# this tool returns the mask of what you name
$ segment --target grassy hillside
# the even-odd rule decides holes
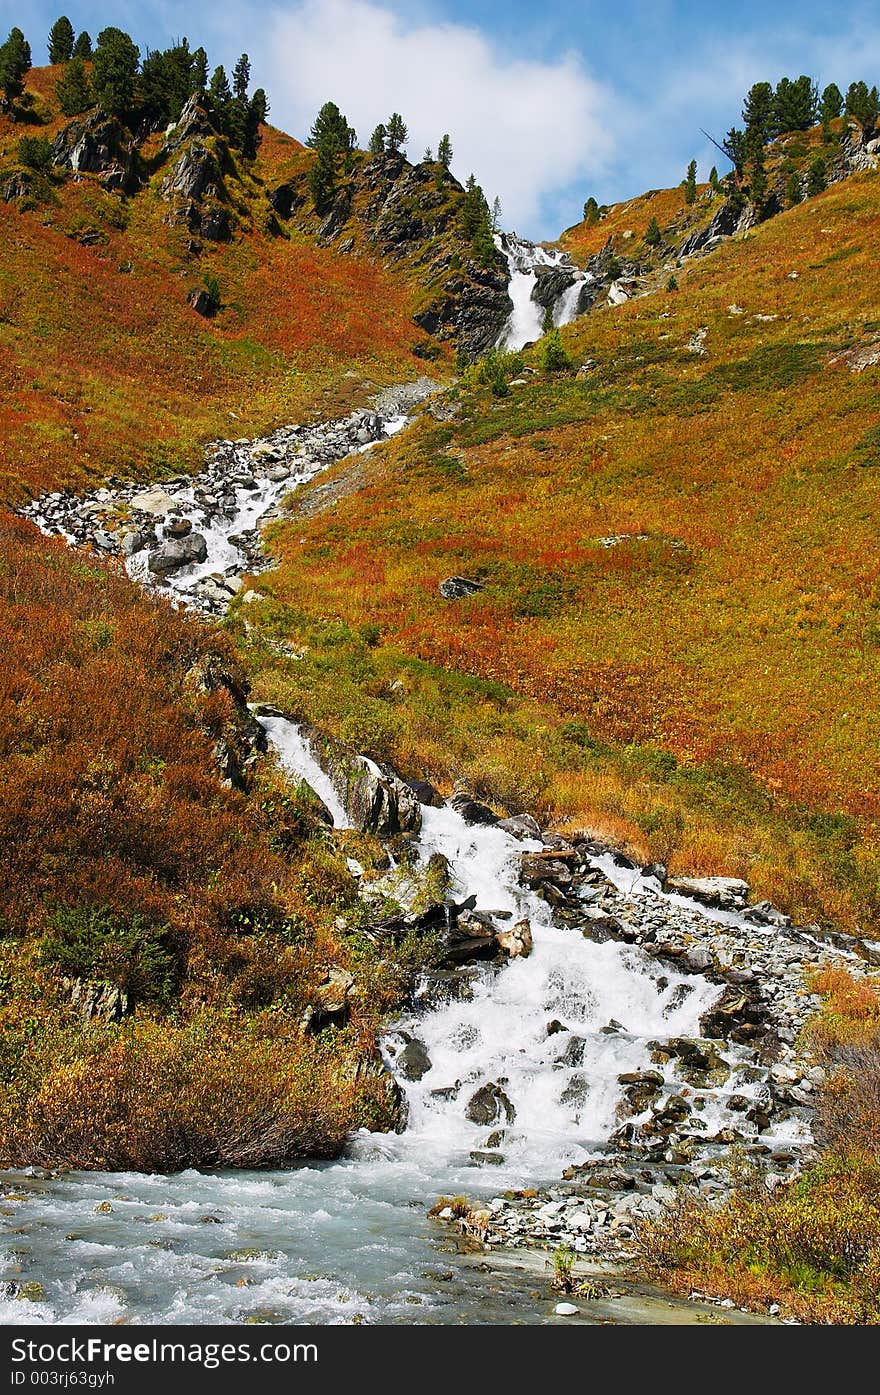
[[[269,129],[254,163],[233,156],[224,181],[237,226],[231,242],[200,240],[199,250],[160,192],[173,160],[161,157],[162,136],[151,137],[140,150],[147,186],[129,197],[108,191],[97,173],[73,181],[56,170],[31,178],[32,193],[0,204],[0,393],[3,402],[0,501],[19,502],[29,493],[116,475],[148,475],[194,462],[199,444],[216,435],[245,435],[316,410],[329,415],[366,396],[371,386],[416,375],[421,366],[410,350],[429,341],[411,318],[424,296],[421,286],[381,264],[379,257],[342,255],[275,221],[265,193],[290,155],[307,164],[314,157],[290,138]],[[0,115],[0,193],[20,166],[17,146],[22,135],[53,137],[67,124],[53,100],[57,69],[35,69],[26,76],[33,102],[27,122]],[[187,304],[188,293],[214,281],[222,303],[216,316],[205,320]]]
[[[541,355],[509,362],[506,376],[527,378],[500,397],[471,381],[453,393],[445,421],[426,413],[419,429],[368,460],[357,490],[350,479],[330,511],[294,506],[295,520],[276,531],[284,565],[260,584],[272,599],[259,611],[264,632],[298,640],[307,657],[293,666],[265,658],[265,688],[418,772],[449,780],[461,772],[506,807],[528,807],[614,835],[679,869],[737,872],[796,914],[876,927],[878,915],[878,564],[876,545],[879,338],[872,254],[880,219],[880,183],[871,174],[855,177],[734,240],[679,272],[680,288],[599,311],[562,332],[575,367],[558,373],[537,371]],[[443,601],[437,583],[450,573],[477,577],[486,588],[463,601]]]

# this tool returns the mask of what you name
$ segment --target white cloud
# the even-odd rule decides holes
[[[455,150],[453,169],[462,178],[475,171],[490,200],[497,194],[502,200],[504,226],[543,236],[557,235],[553,206],[560,190],[575,181],[588,183],[607,166],[613,147],[608,94],[587,72],[581,56],[571,51],[551,62],[510,56],[493,37],[473,27],[421,18],[408,20],[372,0],[306,0],[300,4],[274,10],[267,26],[261,25],[265,43],[251,41],[252,59],[259,53],[259,78],[272,96],[272,121],[295,134],[304,134],[321,104],[330,98],[340,104],[365,145],[374,126],[397,109],[409,124],[409,152],[416,159],[448,130]]]

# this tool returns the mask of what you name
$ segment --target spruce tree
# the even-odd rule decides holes
[[[379,155],[383,154],[385,150],[386,130],[384,124],[379,123],[375,128],[370,138],[369,145],[369,152],[374,155]]]
[[[31,67],[31,54],[29,45],[20,29],[13,26],[4,44],[0,48],[0,90],[3,99],[0,103],[0,109],[11,110],[14,103],[24,92],[24,77]]]
[[[73,55],[75,36],[72,25],[68,17],[63,15],[55,22],[50,30],[48,38],[48,52],[50,64],[67,63]]]
[[[774,136],[807,129],[814,124],[818,99],[817,88],[808,76],[802,75],[794,80],[784,78],[778,83],[774,95],[773,108]]]
[[[396,155],[408,139],[408,130],[400,113],[394,112],[389,119],[387,126],[387,142],[389,150]]]
[[[823,91],[820,103],[820,115],[823,132],[826,136],[830,133],[830,126],[832,121],[840,117],[844,102],[843,95],[836,83],[830,83]]]
[[[318,145],[315,160],[310,170],[308,182],[310,194],[315,210],[322,214],[336,193],[336,164],[334,153],[326,141]]]
[[[692,160],[688,166],[685,184],[685,200],[687,205],[693,205],[696,200],[697,192],[697,164],[696,160]]]
[[[447,133],[442,136],[438,145],[437,157],[439,162],[445,170],[449,171],[453,155],[453,149],[449,135]]]
[[[250,78],[250,62],[247,54],[243,53],[236,64],[233,73],[233,80],[232,84],[233,94],[236,100],[243,102],[247,101]]]
[[[93,49],[91,37],[88,31],[82,31],[77,38],[74,47],[72,56],[86,60],[92,57]]]
[[[493,200],[491,211],[491,227],[493,233],[497,233],[500,229],[502,216],[502,207],[500,198],[497,194]]]
[[[92,79],[95,95],[99,104],[111,115],[122,117],[130,113],[134,104],[136,78],[140,58],[139,49],[127,33],[111,25],[100,32],[94,53]]]
[[[711,188],[714,193],[718,193],[720,188],[720,182],[716,166],[713,165],[709,174],[709,183]]]
[[[827,169],[826,162],[821,156],[817,156],[810,165],[807,178],[807,197],[814,197],[824,191],[827,186]]]
[[[191,94],[203,95],[207,90],[208,84],[208,57],[206,51],[202,46],[193,51],[191,73]]]
[[[773,133],[774,111],[774,93],[771,84],[767,82],[760,82],[753,85],[746,97],[742,111],[742,115],[747,137],[755,141],[759,140],[762,145],[766,144]]]
[[[322,106],[313,123],[307,143],[314,149],[326,148],[333,154],[347,154],[354,150],[356,143],[356,133],[338,107],[334,102],[328,101]]]
[[[655,214],[651,219],[644,236],[644,241],[647,246],[654,248],[660,246],[662,242],[662,234]]]
[[[73,57],[63,68],[56,85],[56,95],[63,114],[69,116],[79,115],[93,105],[94,100],[82,58]]]
[[[224,66],[219,64],[212,74],[208,88],[208,95],[215,112],[220,122],[221,128],[225,126],[232,96]]]

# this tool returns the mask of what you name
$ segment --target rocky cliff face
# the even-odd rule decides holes
[[[305,172],[275,186],[268,195],[277,216],[316,236],[321,244],[349,254],[378,254],[386,264],[400,265],[402,273],[418,279],[425,286],[425,302],[413,318],[425,331],[441,340],[450,340],[471,357],[494,345],[511,311],[506,260],[499,252],[489,266],[480,265],[472,256],[469,242],[460,229],[460,214],[465,190],[450,174],[431,164],[412,165],[400,154],[358,157],[352,172],[320,215],[311,205]]]

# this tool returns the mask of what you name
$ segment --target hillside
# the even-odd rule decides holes
[[[1,499],[19,503],[29,494],[106,476],[145,476],[192,465],[200,443],[215,436],[248,434],[316,411],[328,416],[363,401],[378,386],[418,375],[428,358],[442,371],[457,347],[489,347],[507,313],[505,263],[486,269],[471,260],[470,241],[460,228],[465,192],[440,165],[413,166],[401,155],[373,158],[358,154],[353,176],[338,189],[330,215],[315,214],[305,185],[316,154],[282,133],[265,126],[255,158],[244,158],[222,133],[208,96],[191,100],[170,132],[133,133],[95,107],[72,119],[60,114],[55,91],[61,67],[29,70],[16,114],[0,114],[0,389],[4,399]],[[22,158],[21,138],[44,143],[41,150]],[[361,208],[361,235],[342,236]],[[369,207],[351,195],[369,185]]]
[[[507,809],[539,809],[570,826],[585,824],[677,869],[737,873],[792,914],[876,927],[878,900],[877,562],[875,548],[878,338],[872,260],[880,207],[877,177],[857,175],[678,268],[678,285],[584,317],[561,332],[574,367],[553,373],[542,368],[541,348],[507,361],[503,396],[482,387],[474,374],[335,493],[332,511],[295,496],[293,524],[275,528],[283,565],[260,583],[272,600],[258,614],[262,634],[292,636],[306,654],[295,666],[273,663],[250,634],[246,651],[266,692],[415,774],[448,781],[465,774],[479,792]],[[456,602],[442,599],[437,583],[456,573],[482,582],[482,590]]]

